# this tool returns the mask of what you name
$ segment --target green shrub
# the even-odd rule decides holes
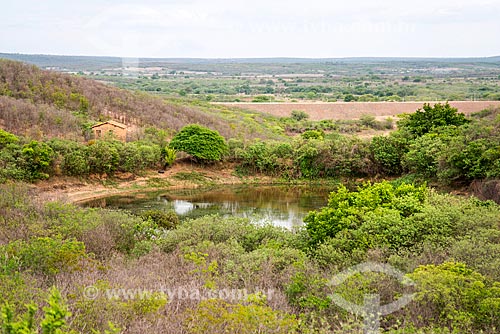
[[[172,229],[176,227],[179,223],[179,219],[177,215],[174,211],[169,211],[167,212],[159,210],[148,210],[141,213],[142,220],[146,220],[151,219],[158,227],[168,229]]]
[[[291,113],[291,118],[297,121],[300,121],[305,120],[309,118],[309,116],[305,111],[299,110],[293,110]]]
[[[398,122],[398,126],[401,130],[407,131],[417,137],[433,131],[440,127],[449,126],[451,125],[458,126],[465,124],[469,122],[462,113],[458,113],[457,109],[452,107],[447,103],[443,105],[439,103],[432,106],[429,104],[424,104],[423,108],[418,110],[414,113],[406,115]]]
[[[301,134],[302,138],[307,139],[323,139],[325,135],[323,131],[319,130],[307,130]]]
[[[45,228],[52,235],[59,235],[66,239],[76,238],[84,243],[87,251],[95,254],[98,258],[103,258],[107,256],[112,252],[116,252],[129,253],[135,246],[135,227],[142,222],[142,219],[134,215],[123,212],[93,209],[86,209],[80,208],[74,205],[63,204],[56,202],[46,203],[44,210],[44,216],[47,222]]]
[[[360,118],[360,121],[363,126],[370,128],[375,128],[377,123],[375,116],[367,114],[363,114]],[[362,99],[358,100],[361,101],[361,100]],[[365,101],[368,102],[370,101]]]
[[[318,162],[321,154],[321,149],[318,147],[321,145],[318,140],[310,140],[305,143],[297,148],[296,154],[295,161],[300,172],[300,176],[306,178],[312,179],[318,177],[322,171],[325,166]]]
[[[172,148],[178,151],[183,151],[191,155],[196,159],[203,161],[219,161],[228,152],[228,148],[224,138],[216,131],[204,127],[199,125],[188,125],[181,129],[173,138],[169,145]]]
[[[237,334],[252,333],[295,333],[299,323],[293,315],[278,311],[264,305],[251,303],[247,305],[239,304],[232,304],[216,299],[209,299],[200,303],[196,309],[187,311],[187,317],[185,323],[186,328],[192,333],[221,333],[225,331]]]
[[[270,102],[274,100],[274,96],[262,95],[258,95],[260,96],[255,96],[252,100],[252,102],[257,103],[266,102]]]
[[[425,186],[417,187],[413,185],[405,184],[396,187],[387,182],[383,182],[372,185],[368,183],[354,192],[350,192],[346,187],[340,186],[338,190],[330,194],[328,205],[319,211],[309,213],[304,220],[306,229],[309,235],[311,245],[316,245],[324,241],[328,238],[335,237],[339,232],[352,230],[356,230],[363,222],[370,213],[377,214],[390,213],[403,217],[407,217],[417,212],[421,211],[423,203],[427,194],[427,189]]]
[[[278,157],[273,151],[270,143],[262,142],[258,141],[242,149],[236,149],[235,154],[240,161],[241,159],[241,166],[246,169],[250,170],[251,172],[266,173],[273,174],[279,171],[278,166]]]
[[[493,283],[489,282],[480,274],[472,270],[462,263],[448,262],[439,265],[432,265],[420,266],[412,273],[408,275],[416,284],[418,290],[413,303],[417,303],[413,307],[420,310],[427,310],[427,316],[415,321],[418,325],[439,325],[471,332],[478,330],[483,330],[490,332],[500,325],[500,288],[500,282]]]
[[[134,172],[141,169],[143,162],[138,146],[132,143],[127,143],[120,146],[118,153],[120,159],[116,169],[125,172]]]
[[[10,305],[4,305],[0,311],[0,325],[1,333],[10,334],[38,334],[38,328],[41,328],[42,334],[58,334],[71,333],[68,330],[67,319],[71,314],[62,299],[60,292],[55,288],[53,288],[47,301],[48,305],[43,308],[44,317],[40,321],[38,325],[36,317],[37,306],[32,303],[26,306],[28,311],[22,316],[15,316]]]
[[[111,175],[119,169],[120,160],[119,147],[123,144],[115,142],[99,140],[92,143],[88,146],[88,156],[89,170],[91,174],[106,174]]]
[[[297,271],[291,278],[291,281],[286,287],[285,293],[291,305],[298,307],[309,312],[313,310],[317,310],[320,311],[328,308],[332,305],[332,301],[328,294],[328,280],[322,277],[301,271]]]
[[[54,157],[54,151],[47,144],[36,141],[31,141],[30,143],[26,144],[22,147],[23,166],[26,170],[29,181],[33,181],[41,179],[45,179],[49,177],[50,168],[52,161]]]
[[[168,147],[164,147],[166,148],[163,148],[161,153],[163,161],[164,161],[164,168],[172,166],[176,159],[177,152],[175,151],[177,150]]]
[[[175,250],[179,246],[193,246],[208,241],[217,244],[225,242],[229,240],[234,240],[243,247],[244,250],[248,252],[256,249],[270,241],[284,245],[294,245],[297,241],[298,236],[291,232],[279,227],[268,225],[260,226],[250,223],[247,219],[239,218],[222,218],[215,216],[207,216],[193,220],[189,220],[179,224],[177,228],[164,235],[160,241],[162,249],[168,252]]]
[[[90,169],[88,161],[88,155],[87,150],[84,146],[79,149],[65,155],[64,154],[64,159],[61,167],[62,171],[65,175],[72,176],[85,176],[89,174]]]
[[[30,177],[27,170],[23,167],[25,166],[24,159],[22,152],[22,147],[17,144],[8,144],[5,148],[0,150],[0,183],[2,183],[9,179],[22,181],[20,180],[28,181]]]
[[[402,139],[395,136],[378,136],[373,138],[370,144],[370,150],[374,161],[380,171],[385,174],[390,175],[398,175],[402,173],[402,159],[407,149],[406,142]]]
[[[0,149],[2,149],[9,144],[14,144],[19,142],[19,138],[13,134],[10,133],[1,129],[0,130]]]
[[[29,241],[14,241],[1,247],[2,253],[2,260],[10,262],[14,261],[19,268],[49,275],[54,275],[60,272],[69,272],[81,269],[82,261],[88,258],[85,249],[85,245],[81,242],[74,240],[63,240],[58,238],[40,237]]]
[[[469,180],[491,178],[495,178],[500,176],[500,139],[490,136],[473,140],[468,140],[468,136],[458,136],[453,139],[441,154],[441,162],[439,170],[439,177],[443,180],[453,181],[462,179]]]
[[[138,143],[134,143],[137,147],[138,153],[141,160],[139,163],[139,170],[149,169],[152,168],[156,168],[160,162],[162,158],[162,151],[160,146],[155,144],[143,144],[136,142]]]
[[[432,178],[437,176],[440,159],[442,153],[446,149],[446,144],[438,134],[432,133],[428,133],[418,138],[408,146],[408,151],[405,155],[403,164],[408,171],[422,175],[429,178]]]

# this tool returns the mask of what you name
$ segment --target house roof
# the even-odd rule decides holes
[[[98,127],[103,125],[106,124],[110,124],[114,126],[119,127],[126,130],[127,126],[121,123],[112,120],[108,120],[110,121],[101,122],[92,126],[92,128]]]

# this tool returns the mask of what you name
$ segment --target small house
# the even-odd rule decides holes
[[[119,140],[125,142],[127,137],[127,126],[121,123],[111,120],[109,121],[102,122],[92,126],[92,130],[94,139],[101,139],[110,136],[114,137]]]

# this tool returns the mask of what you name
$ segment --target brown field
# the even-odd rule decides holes
[[[307,112],[312,120],[337,119],[343,120],[352,119],[359,119],[362,115],[367,114],[372,115],[380,119],[388,117],[397,117],[398,114],[405,113],[411,113],[422,107],[425,102],[335,102],[331,103],[315,102],[309,103],[219,103],[224,105],[238,107],[244,109],[267,113],[280,117],[289,116],[293,110],[301,110]],[[467,114],[480,111],[491,106],[500,107],[500,101],[449,101],[450,105],[454,106],[461,112]],[[428,102],[432,104],[437,102]]]

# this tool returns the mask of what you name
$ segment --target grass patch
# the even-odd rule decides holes
[[[166,179],[157,177],[151,177],[153,178],[148,178],[146,181],[147,186],[150,187],[164,188],[168,187],[172,185],[171,182]]]
[[[174,179],[182,181],[188,181],[199,184],[206,184],[211,182],[211,181],[207,176],[202,173],[194,171],[190,172],[179,172],[172,176]]]

